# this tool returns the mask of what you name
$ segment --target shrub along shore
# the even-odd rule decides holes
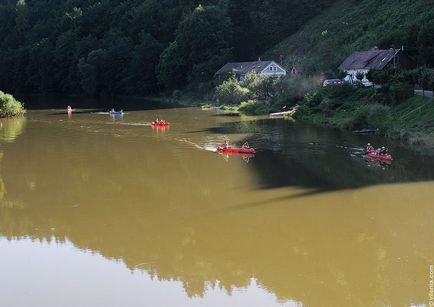
[[[360,88],[354,89],[348,86],[344,86],[333,88],[325,88],[306,95],[306,99],[301,104],[299,109],[295,116],[298,119],[318,125],[333,127],[350,130],[356,130],[369,129],[376,130],[387,137],[400,140],[412,145],[427,145],[434,148],[434,99],[427,97],[414,96],[406,98],[398,104],[386,105],[377,101],[378,95],[382,98],[384,94],[380,94],[371,88]]]
[[[368,79],[378,85],[372,88],[366,88],[361,84],[353,86],[346,84],[340,86],[316,89],[307,93],[301,102],[296,117],[302,120],[322,125],[352,130],[373,129],[388,137],[401,140],[414,145],[427,145],[434,148],[434,99],[427,97],[414,96],[414,86],[420,86],[432,90],[434,86],[434,73],[427,69],[417,69],[410,71],[389,70],[383,71],[373,71],[367,75]]]
[[[289,110],[298,105],[290,115],[297,119],[318,125],[333,127],[350,130],[361,130],[365,129],[374,130],[388,137],[401,140],[414,145],[428,145],[434,148],[434,99],[427,97],[414,96],[414,88],[418,86],[431,90],[434,86],[434,72],[424,68],[410,71],[390,70],[370,73],[367,77],[374,82],[377,86],[368,88],[360,84],[343,84],[338,86],[328,87],[321,87],[321,78],[317,76],[304,77],[298,76],[286,76],[285,78],[275,79],[260,76],[253,73],[248,74],[242,82],[237,80],[234,76],[230,76],[215,88],[213,93],[207,93],[205,101],[179,91],[174,92],[170,99],[184,104],[197,105],[206,103],[208,106],[232,112],[237,112],[249,115],[261,115]]]
[[[17,116],[24,115],[25,111],[23,104],[17,100],[11,95],[0,91],[0,116],[1,118]]]

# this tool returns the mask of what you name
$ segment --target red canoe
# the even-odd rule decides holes
[[[151,125],[157,127],[166,127],[170,125],[168,122],[163,122],[155,123],[157,122],[152,122]]]
[[[391,161],[393,160],[392,156],[388,154],[389,155],[377,155],[371,152],[371,153],[368,154],[369,157],[375,159],[386,161]]]
[[[218,152],[229,153],[234,153],[247,154],[251,154],[255,153],[255,150],[252,148],[233,148],[231,147],[225,148],[221,146],[220,145],[217,149]]]

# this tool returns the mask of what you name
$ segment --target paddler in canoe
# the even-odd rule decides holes
[[[374,147],[370,144],[372,143],[368,143],[366,147],[366,153],[370,153],[375,151]]]
[[[374,148],[369,142],[366,147],[366,153],[369,154],[380,155],[385,156],[383,155],[388,155],[388,149],[384,146],[380,147],[382,148],[374,149]]]

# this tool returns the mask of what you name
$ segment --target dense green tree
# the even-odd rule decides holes
[[[15,93],[45,93],[55,91],[62,93],[87,93],[92,95],[147,94],[161,89],[170,91],[189,85],[209,84],[216,70],[227,61],[243,61],[256,60],[263,52],[293,33],[336,0],[115,0],[102,0],[98,1],[78,0],[52,1],[44,0],[4,0],[0,4],[0,88]],[[379,45],[391,46],[404,44],[420,64],[434,66],[434,49],[432,11],[421,14],[421,20],[431,20],[423,25],[417,20],[405,31],[391,27],[377,38]],[[336,67],[342,56],[349,52],[332,30],[325,27],[318,34],[321,47],[321,61],[304,61],[306,71],[326,71]],[[361,31],[369,31],[370,23],[364,28],[350,27],[354,33],[349,39],[355,42]],[[382,20],[375,20],[372,25],[380,24]],[[304,54],[307,50],[299,50]]]
[[[215,6],[210,6],[206,7],[199,5],[196,9],[181,22],[176,32],[175,43],[170,45],[167,51],[162,56],[160,68],[160,80],[164,86],[169,87],[176,80],[176,84],[183,85],[188,81],[197,83],[202,80],[207,80],[211,79],[216,70],[230,60],[232,56],[231,39],[232,41],[232,30],[230,20],[221,9]],[[170,73],[171,68],[169,64],[173,61],[173,72]]]
[[[127,71],[129,56],[132,46],[132,41],[128,38],[122,37],[117,40],[108,48],[94,50],[89,53],[86,59],[84,58],[80,59],[79,64],[80,71],[83,77],[81,83],[82,87],[89,95],[96,96],[111,96],[123,93],[125,76]]]
[[[155,68],[158,63],[162,47],[160,43],[153,37],[150,34],[142,32],[140,36],[140,44],[136,45],[133,49],[127,75],[125,80],[128,93],[133,94],[147,94],[155,92],[157,84],[156,72]]]
[[[173,88],[179,87],[181,84],[181,78],[179,77],[185,73],[185,65],[182,60],[179,56],[180,52],[179,50],[178,43],[175,41],[166,48],[161,55],[158,67],[157,66],[158,80],[159,84],[160,84],[168,89]]]
[[[418,34],[417,40],[419,55],[421,62],[434,67],[434,19],[431,19],[427,24],[422,25]]]

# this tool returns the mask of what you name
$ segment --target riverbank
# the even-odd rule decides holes
[[[351,130],[369,129],[378,131],[378,133],[390,138],[399,140],[410,145],[419,145],[434,148],[434,99],[427,97],[413,96],[395,104],[391,103],[387,104],[378,102],[384,100],[384,95],[371,88],[364,88],[352,89],[348,87],[338,87],[340,88],[322,89],[307,94],[300,106],[299,111],[294,115],[297,119],[318,125]]]

